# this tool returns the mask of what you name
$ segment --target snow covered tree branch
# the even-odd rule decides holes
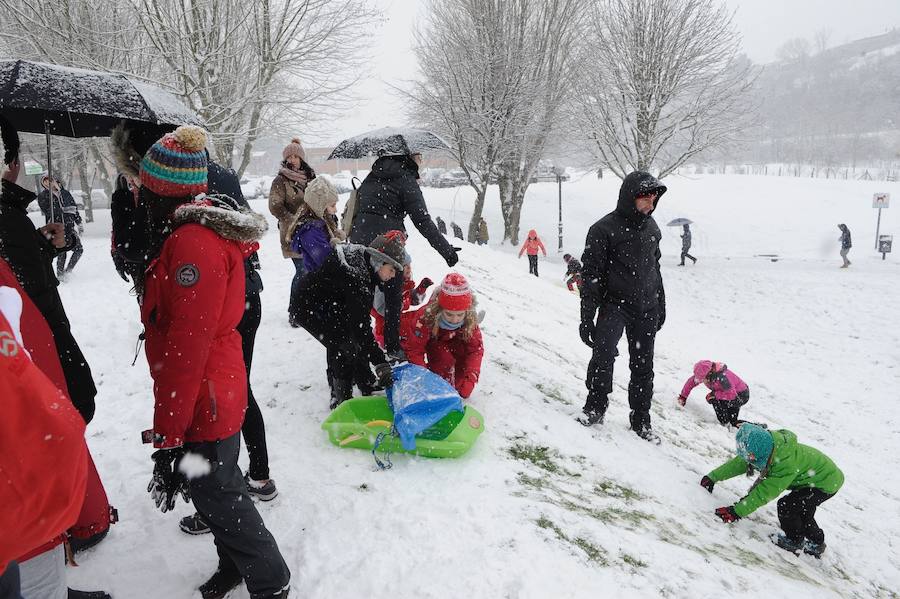
[[[603,0],[595,3],[590,18],[591,24],[581,50],[583,70],[573,96],[577,116],[584,124],[586,143],[593,151],[600,165],[623,177],[632,170],[654,170],[662,178],[702,151],[723,146],[733,140],[752,113],[746,95],[754,80],[753,67],[739,54],[740,42],[726,9],[713,0]]]

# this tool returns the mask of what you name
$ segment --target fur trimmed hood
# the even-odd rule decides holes
[[[140,170],[140,163],[142,156],[134,147],[132,139],[132,131],[126,128],[124,122],[121,123],[112,129],[110,137],[110,149],[117,168],[120,173],[130,176],[134,178],[139,178]]]
[[[231,204],[232,200],[224,196],[202,196],[192,202],[181,205],[173,212],[171,220],[174,229],[183,224],[193,223],[199,224],[211,229],[225,239],[245,243],[251,243],[259,241],[268,229],[268,224],[265,218],[260,214],[248,209],[240,209]]]

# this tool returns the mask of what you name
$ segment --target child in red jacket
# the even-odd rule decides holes
[[[534,229],[528,231],[528,236],[518,254],[520,259],[523,253],[527,253],[529,262],[529,273],[537,277],[538,276],[538,251],[541,251],[546,258],[547,254],[546,249]]]
[[[418,318],[401,336],[401,344],[410,362],[426,367],[452,384],[463,399],[469,398],[479,378],[484,349],[475,309],[475,301],[466,279],[458,273],[450,273],[444,279],[439,289],[427,304],[417,312]]]

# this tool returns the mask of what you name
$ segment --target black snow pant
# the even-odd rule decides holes
[[[241,336],[243,357],[247,375],[247,387],[248,405],[241,431],[249,457],[249,475],[251,479],[259,481],[268,480],[270,476],[267,449],[265,426],[262,413],[253,393],[250,381],[250,377],[256,333],[261,321],[261,301],[258,293],[247,294],[245,309],[242,319],[236,329]]]
[[[709,401],[713,408],[719,423],[723,425],[728,425],[737,426],[741,407],[749,401],[749,389],[739,393],[737,399],[730,401],[725,401],[713,400]]]
[[[72,235],[71,238],[74,242],[71,248],[71,255],[67,266],[66,261],[66,256],[68,252],[62,252],[57,255],[56,262],[56,270],[57,276],[60,276],[67,272],[71,272],[83,254],[83,246],[79,236],[77,235]]]
[[[245,582],[251,598],[255,599],[273,596],[287,586],[290,580],[290,572],[272,535],[268,530],[249,495],[238,465],[240,442],[238,434],[220,441],[185,444],[187,449],[205,455],[217,455],[217,465],[210,474],[190,480],[190,492],[196,510],[211,529],[219,559],[219,569],[239,573]]]
[[[780,525],[786,536],[792,541],[799,544],[805,539],[817,544],[824,544],[824,533],[815,521],[815,513],[818,506],[835,495],[816,488],[805,488],[792,491],[777,501],[777,511]]]
[[[538,271],[538,255],[528,255],[529,267],[529,274],[532,274],[537,277],[539,276]]]
[[[71,401],[86,423],[90,423],[95,413],[95,399],[97,392],[90,368],[71,331],[69,322],[56,287],[31,297],[49,326],[53,336]]]
[[[403,282],[404,278],[401,272],[389,280],[378,284],[385,296],[384,333],[384,347],[387,354],[397,353],[401,349],[399,337],[400,321],[402,309]]]
[[[689,252],[689,248],[684,248],[681,253],[681,258],[680,265],[684,265],[685,263],[685,258],[688,258],[692,260],[692,262],[696,263],[697,259],[690,254],[687,252]]]
[[[613,388],[613,369],[618,344],[624,330],[628,342],[630,377],[628,392],[631,428],[636,431],[650,428],[650,411],[653,389],[653,363],[655,335],[657,331],[658,314],[656,310],[637,317],[631,315],[621,308],[606,303],[600,309],[593,338],[594,342],[593,354],[588,366],[586,381],[588,396],[583,412],[605,414],[608,406],[608,396]]]
[[[13,560],[7,566],[5,571],[0,574],[0,599],[22,599],[20,591],[20,580],[18,564]]]

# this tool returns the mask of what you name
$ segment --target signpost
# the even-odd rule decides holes
[[[880,230],[881,210],[889,207],[890,197],[890,193],[875,193],[873,196],[873,208],[878,208],[878,213],[876,229],[876,250],[879,250],[879,238]]]
[[[563,252],[563,232],[562,209],[562,178],[565,172],[565,168],[557,165],[552,169],[556,177],[558,185],[558,252]]]
[[[36,175],[43,174],[44,170],[42,165],[34,161],[30,160],[26,160],[24,163],[26,175]]]
[[[892,248],[892,235],[880,235],[878,239],[878,250],[882,255],[884,261],[886,258],[886,254],[891,252]]]

